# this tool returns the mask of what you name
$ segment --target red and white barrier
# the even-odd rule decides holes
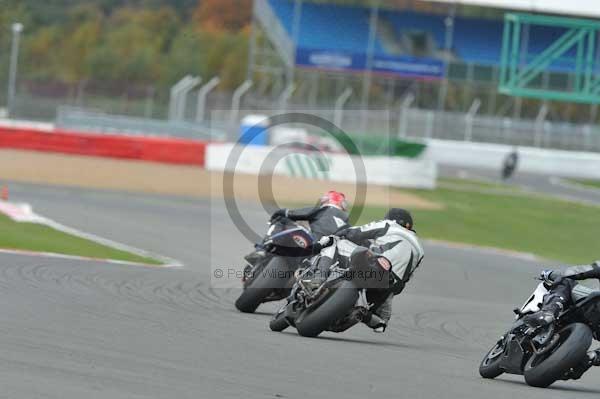
[[[6,148],[70,154],[140,160],[174,164],[182,164],[204,166],[206,143],[201,141],[171,138],[117,135],[105,135],[58,130],[54,129],[50,131],[28,127],[0,126],[0,148]]]

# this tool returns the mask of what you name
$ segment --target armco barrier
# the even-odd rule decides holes
[[[523,147],[516,147],[498,144],[478,143],[431,139],[427,141],[427,150],[423,158],[445,165],[489,169],[500,171],[504,160],[510,153],[517,149],[519,156],[518,171],[565,177],[579,178],[600,179],[600,154],[592,153]]]
[[[290,167],[290,162],[285,161],[292,155],[298,169],[311,170],[316,172],[303,177],[314,177],[342,183],[354,183],[358,182],[385,186],[432,189],[436,187],[437,171],[437,166],[435,162],[418,158],[367,156],[360,157],[358,161],[364,165],[366,174],[363,179],[357,175],[351,157],[346,154],[326,154],[326,160],[314,159],[323,156],[308,152],[300,152],[296,150],[277,149],[267,146],[255,146],[249,145],[242,150],[235,166],[226,163],[235,146],[230,143],[209,143],[206,149],[206,170],[228,171],[240,173],[253,174],[266,173],[262,169],[268,162],[269,157],[280,160],[274,167],[273,173],[279,175],[298,176]],[[306,158],[302,165],[298,165],[298,159],[301,154]]]
[[[206,143],[198,141],[168,138],[102,135],[55,130],[54,132],[47,132],[31,129],[0,127],[0,148],[7,148],[81,155],[130,159],[177,164],[183,164],[204,166]]]

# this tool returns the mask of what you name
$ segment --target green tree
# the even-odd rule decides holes
[[[63,64],[58,49],[63,35],[62,30],[57,26],[51,26],[39,29],[35,34],[26,34],[21,57],[20,67],[21,75],[30,79],[50,79],[54,80],[60,77]]]
[[[221,87],[224,89],[233,89],[238,86],[244,81],[246,77],[248,58],[248,35],[244,32],[236,34],[233,46],[229,49],[228,53],[224,61],[221,76],[222,82]]]
[[[218,32],[228,31],[229,32],[236,32],[241,30],[250,23],[252,12],[252,0],[200,0],[196,9],[193,14],[193,18],[199,28],[207,31]]]
[[[87,0],[83,2],[74,0],[0,0],[0,59],[8,59],[11,35],[10,26],[13,21],[25,23],[22,46],[20,76],[23,80],[57,81],[73,84],[86,80],[103,81],[112,86],[119,83],[151,85],[171,85],[186,74],[200,75],[206,80],[218,74],[222,79],[221,89],[237,86],[245,77],[248,35],[247,30],[251,8],[251,0]],[[0,90],[6,79],[8,62],[0,62]]]
[[[163,75],[162,83],[169,85],[173,84],[184,76],[189,74],[206,77],[208,72],[206,52],[214,44],[214,35],[199,31],[190,26],[186,26],[185,28],[181,29],[173,41],[168,53],[163,59],[164,77]]]
[[[77,82],[89,77],[91,72],[89,69],[89,58],[94,48],[100,43],[103,27],[103,22],[104,18],[102,12],[95,6],[83,5],[74,8],[70,14],[68,22],[64,29],[62,37],[63,42],[57,46],[61,57],[60,61],[63,66],[61,69],[61,78],[68,82]]]
[[[177,32],[179,20],[175,12],[171,8],[166,7],[154,10],[138,10],[131,8],[119,9],[105,24],[101,42],[91,52],[88,62],[89,71],[91,76],[105,79],[135,83],[152,83],[162,79],[164,65],[163,58]]]

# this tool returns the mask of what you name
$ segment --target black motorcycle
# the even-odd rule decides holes
[[[310,231],[297,223],[287,218],[278,218],[270,223],[267,233],[259,247],[268,254],[264,259],[253,266],[247,265],[244,271],[242,281],[244,290],[235,303],[237,309],[245,313],[253,313],[261,303],[284,299],[289,295],[294,279],[294,272],[305,257],[310,255],[315,241]]]
[[[318,264],[322,259],[322,255],[317,255],[310,260],[310,267],[297,270],[297,278],[287,302],[274,315],[269,325],[272,331],[282,331],[291,326],[295,327],[299,335],[307,337],[316,337],[324,331],[343,332],[363,320],[369,315],[370,309],[376,308],[388,297],[390,280],[390,263],[385,258],[379,257],[366,249],[347,264],[340,259],[329,267],[330,273],[325,282],[316,287],[311,284],[311,279],[314,274]],[[346,242],[336,237],[334,246],[325,250],[335,254]]]
[[[542,282],[522,307],[513,311],[517,314],[517,319],[511,330],[504,335],[485,356],[479,367],[480,375],[484,378],[495,378],[504,373],[523,375],[527,384],[536,387],[547,387],[559,380],[579,379],[591,366],[587,353],[594,337],[600,337],[600,292],[578,284],[572,291],[573,306],[563,311],[550,326],[532,327],[523,322],[523,316],[539,311],[544,297],[549,291]]]

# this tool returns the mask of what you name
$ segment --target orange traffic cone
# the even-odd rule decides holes
[[[7,185],[3,185],[0,191],[0,199],[4,201],[8,201],[9,197],[9,192],[8,187]]]

